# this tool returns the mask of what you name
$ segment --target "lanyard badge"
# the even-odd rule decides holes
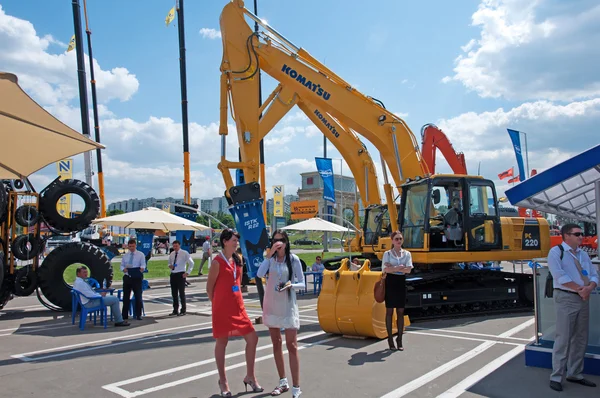
[[[228,265],[228,267],[231,267],[233,271],[233,283],[232,290],[233,292],[237,292],[239,291],[239,287],[237,284],[237,267],[236,265],[232,265],[224,255],[221,251],[221,254],[224,259]]]

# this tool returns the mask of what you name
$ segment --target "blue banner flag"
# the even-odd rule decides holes
[[[334,175],[333,170],[332,163],[332,159],[328,158],[315,158],[318,171],[323,181],[323,198],[328,201],[335,203]]]
[[[520,132],[515,130],[507,129],[513,145],[515,153],[518,166],[519,172],[520,181],[524,181],[527,177],[525,172],[523,160],[522,149],[520,139]]]
[[[269,239],[266,228],[262,208],[263,199],[255,201],[237,204],[230,207],[229,210],[233,217],[235,222],[237,231],[240,235],[240,245],[247,267],[247,273],[249,278],[254,278],[263,259],[263,255],[269,243]]]

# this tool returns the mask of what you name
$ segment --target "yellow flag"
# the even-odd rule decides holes
[[[173,7],[169,12],[165,20],[166,24],[166,26],[170,26],[169,25],[175,18],[175,7]]]
[[[76,43],[75,39],[75,35],[73,35],[69,43],[67,50],[67,52],[72,51],[74,48],[75,50]]]

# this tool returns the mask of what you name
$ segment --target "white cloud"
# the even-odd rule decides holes
[[[305,128],[305,137],[309,138],[313,137],[317,137],[323,134],[322,133],[315,125],[310,125]]]
[[[298,109],[295,113],[286,115],[282,120],[283,122],[287,124],[291,124],[299,122],[309,122],[309,118],[305,115],[303,111],[299,110]]]
[[[56,39],[51,35],[48,34],[43,37],[43,40],[46,40],[48,43],[56,45],[65,49],[68,48],[68,44]]]
[[[402,119],[404,119],[408,117],[409,115],[409,113],[401,112],[393,112],[393,114]]]
[[[477,11],[472,16],[473,25],[481,28],[480,38],[470,40],[462,49],[463,53],[457,57],[453,76],[443,77],[442,82],[458,81],[483,97],[505,97],[511,99],[544,99],[568,101],[589,98],[600,95],[600,77],[597,72],[597,66],[600,62],[600,49],[597,45],[600,35],[600,5],[590,0],[573,0],[566,2],[559,0],[482,0]]]
[[[506,129],[510,128],[527,133],[527,139],[530,168],[541,171],[557,164],[597,144],[594,133],[600,120],[600,98],[560,105],[545,101],[526,103],[508,110],[500,108],[493,111],[479,113],[468,112],[449,119],[442,119],[436,123],[450,139],[456,151],[464,152],[469,173],[476,174],[479,162],[481,162],[481,174],[485,177],[497,180],[497,174],[516,165],[515,155]],[[450,168],[444,160],[442,155],[438,153],[437,172],[451,172]],[[496,181],[500,192],[509,187],[504,182]]]
[[[48,51],[50,44],[57,44],[63,48],[64,44],[50,35],[39,37],[33,25],[29,22],[6,14],[0,5],[0,64],[2,71],[14,73],[18,76],[20,85],[33,96],[43,105],[55,105],[60,102],[67,103],[77,97],[78,93],[76,58],[75,52],[55,54]],[[137,78],[126,69],[121,67],[115,67],[109,71],[102,69],[95,59],[94,64],[99,102],[105,103],[113,99],[127,101],[137,92],[139,85]],[[88,57],[86,57],[86,67],[89,72]]]
[[[316,171],[316,166],[314,162],[303,158],[294,158],[282,162],[276,163],[271,166],[267,166],[266,171],[266,178],[268,186],[269,187],[273,185],[284,185],[285,194],[296,194],[298,189],[301,187],[301,178],[300,173],[312,171]],[[272,198],[272,192],[269,192],[268,196]]]
[[[221,32],[218,30],[211,28],[201,28],[199,32],[200,35],[204,38],[213,39],[217,39],[222,37]]]

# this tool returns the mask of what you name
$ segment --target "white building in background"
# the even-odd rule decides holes
[[[343,176],[338,174],[334,174],[334,184],[336,203],[328,203],[328,206],[332,206],[331,213],[337,216],[332,218],[331,222],[342,224],[341,218],[343,211],[347,219],[352,219],[354,211],[354,204],[358,202],[359,212],[360,215],[364,209],[362,202],[358,194],[356,183],[354,178],[350,176]],[[298,191],[299,201],[310,200],[318,200],[320,212],[324,215],[327,214],[328,210],[323,197],[323,183],[322,179],[317,171],[301,173],[302,183],[301,187]]]
[[[149,198],[141,199],[130,199],[112,203],[107,206],[107,211],[120,210],[124,212],[131,212],[141,210],[147,207],[155,207],[165,209],[162,204],[167,203],[182,204],[184,203],[183,199],[169,197],[161,199],[157,199],[153,197]],[[169,210],[172,214],[176,211],[173,207],[174,206],[170,206]],[[199,199],[193,198],[191,203],[198,203]]]

